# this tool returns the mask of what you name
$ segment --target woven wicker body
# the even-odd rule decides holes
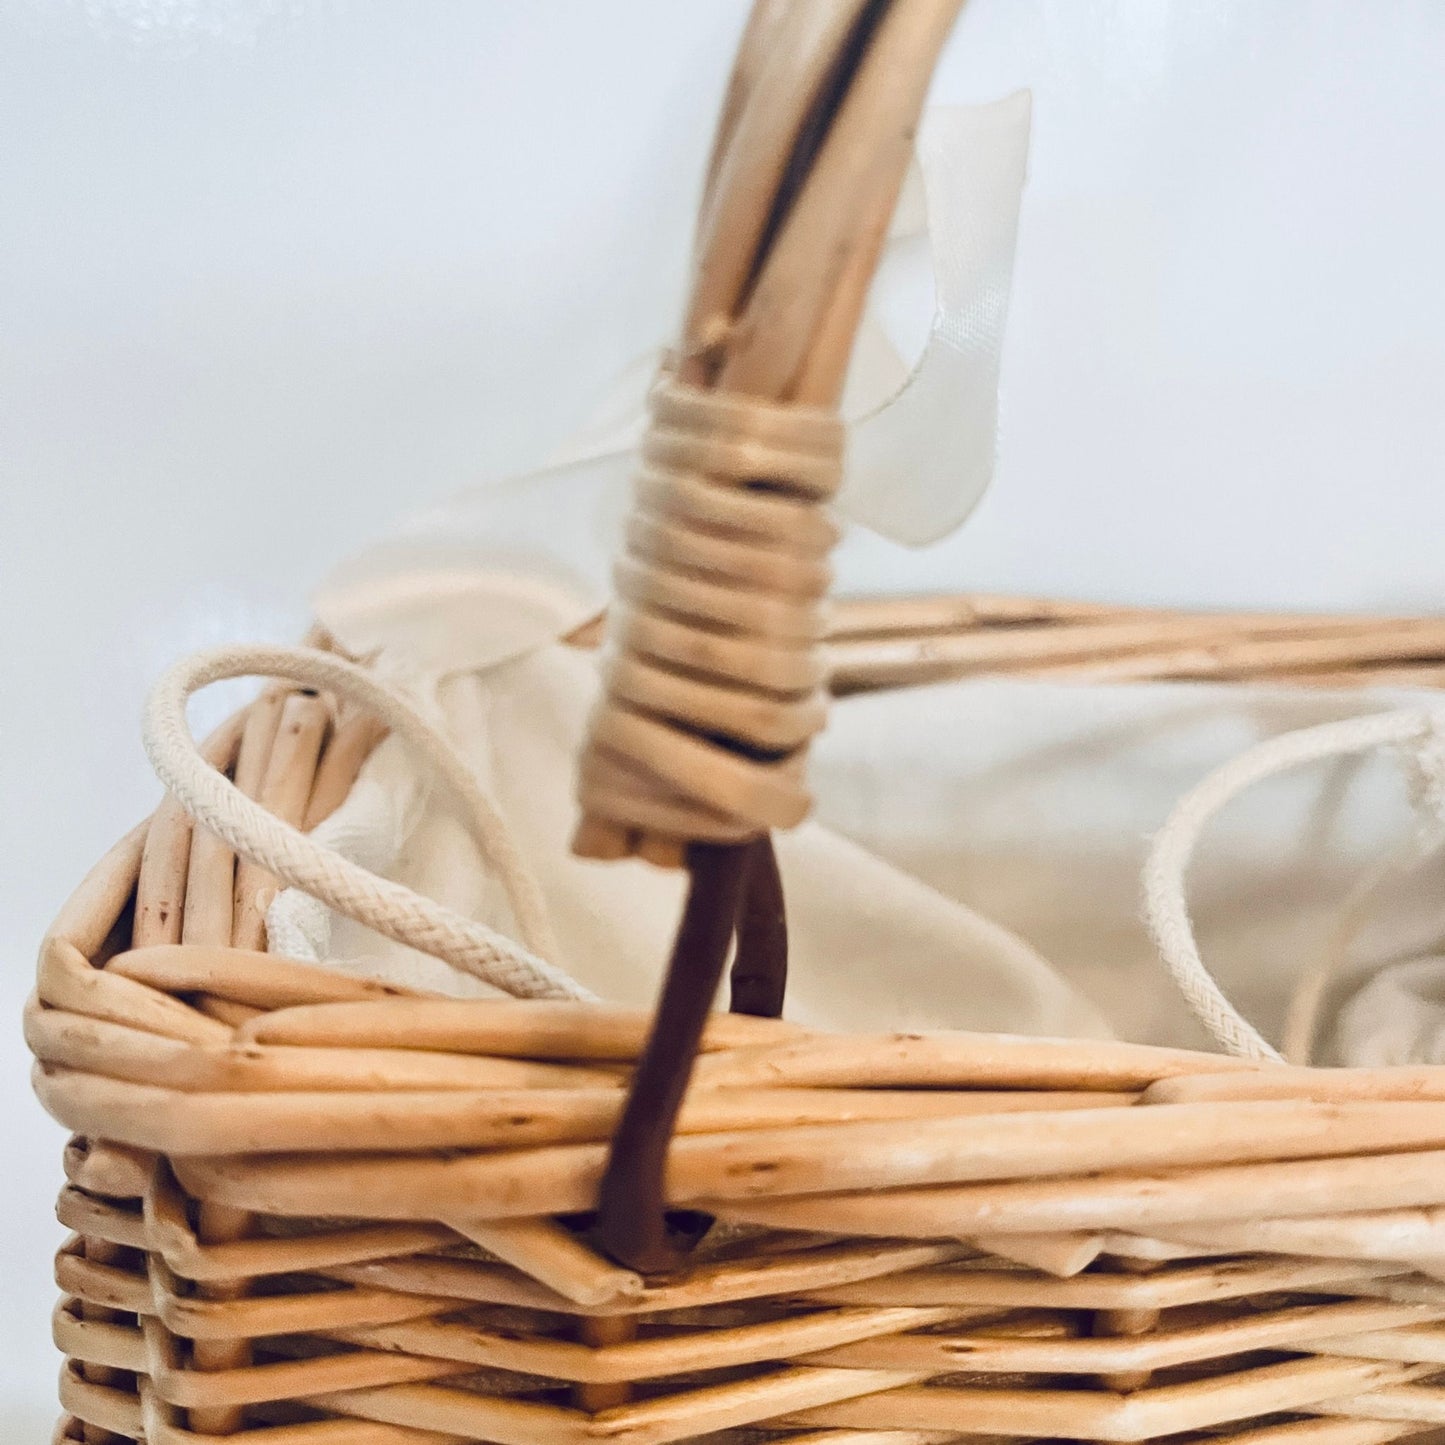
[[[1201,1430],[1347,1444],[1407,1436],[1445,1413],[1445,1071],[1303,1071],[1141,1046],[964,1036],[822,1037],[777,1020],[715,1017],[670,1157],[669,1199],[725,1221],[685,1271],[649,1282],[599,1256],[563,1219],[590,1207],[645,1017],[596,1005],[417,998],[238,946],[266,880],[239,879],[232,854],[166,807],[108,855],[66,909],[46,944],[28,1028],[45,1105],[75,1132],[59,1214],[74,1234],[58,1258],[65,1440],[175,1442],[241,1434],[274,1445],[687,1440],[748,1426],[841,1445],[1005,1435],[1130,1441]],[[273,691],[210,744],[212,759],[294,819],[334,806],[375,732],[327,722],[323,701]]]
[[[587,1003],[427,997],[267,954],[265,915],[277,878],[190,819],[174,796],[97,867],[47,937],[27,1026],[42,1102],[73,1133],[59,1215],[73,1233],[58,1259],[63,1441],[288,1445],[541,1445],[786,1440],[813,1445],[909,1445],[997,1437],[1129,1441],[1175,1436],[1370,1445],[1445,1426],[1445,1070],[1319,1071],[1133,1045],[970,1035],[827,1036],[747,1013],[704,1018],[717,973],[682,974],[680,942],[656,1016]],[[988,670],[1113,678],[1281,676],[1302,683],[1438,680],[1445,633],[1436,621],[1184,617],[982,598],[843,607],[826,630],[828,498],[842,474],[836,398],[929,75],[958,0],[761,0],[745,38],[708,184],[696,285],[680,347],[658,389],[619,586],[614,657],[581,771],[579,853],[690,866],[696,898],[704,858],[727,862],[735,889],[709,967],[719,970],[753,875],[737,859],[807,812],[802,755],[824,716],[821,695]],[[310,831],[346,798],[379,728],[315,688],[274,685],[205,746],[210,765],[292,830]],[[706,1237],[667,1271],[636,1262],[657,1240],[627,1234],[629,1208],[659,1224],[662,1202]],[[693,1024],[703,1035],[669,1064],[680,1113],[641,1085]]]

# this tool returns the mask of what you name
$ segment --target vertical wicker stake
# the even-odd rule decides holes
[[[266,689],[250,710],[236,760],[236,786],[249,798],[258,798],[284,813],[287,822],[298,822],[306,801],[297,794],[311,789],[311,778],[328,717],[321,699],[292,694],[274,686]],[[218,931],[225,925],[225,937],[206,940],[241,948],[264,948],[266,933],[263,892],[270,886],[263,871],[233,857],[229,850],[215,850],[210,875],[195,879],[204,901],[204,915]],[[197,1216],[197,1238],[203,1244],[223,1244],[246,1237],[251,1215],[223,1204],[202,1204]],[[190,1348],[200,1370],[234,1370],[251,1363],[250,1343],[245,1340],[196,1340]],[[246,1410],[233,1406],[191,1411],[190,1428],[213,1435],[235,1435],[246,1427]],[[243,1282],[202,1288],[202,1294],[211,1299],[239,1299],[247,1292]],[[220,892],[231,890],[231,909],[225,908]]]
[[[344,798],[377,734],[372,723],[330,733],[332,709],[322,697],[272,686],[248,710],[235,764],[235,781],[240,792],[260,800],[283,821],[313,826]],[[196,830],[190,849],[181,935],[187,943],[253,949],[265,946],[264,914],[273,881],[262,870],[237,862],[231,850],[204,830]],[[246,1238],[251,1222],[248,1212],[204,1201],[197,1212],[196,1233],[202,1244],[221,1244]],[[233,1370],[251,1363],[251,1347],[246,1339],[202,1340],[192,1341],[193,1363],[200,1370]],[[246,1429],[246,1410],[228,1406],[190,1410],[189,1425],[196,1431],[216,1435],[236,1434]],[[199,1287],[199,1294],[208,1299],[238,1299],[246,1294],[243,1281]],[[201,998],[199,1007],[231,1023],[244,1021],[228,1015],[226,1001]],[[139,895],[145,894],[146,866],[143,862]],[[142,946],[138,917],[136,946]],[[327,798],[318,798],[324,781]]]
[[[1160,1309],[1151,1305],[1098,1311],[1093,1318],[1093,1333],[1098,1336],[1134,1337],[1151,1334],[1158,1327],[1161,1317]],[[1145,1387],[1151,1379],[1151,1371],[1142,1370],[1100,1376],[1100,1384],[1106,1389],[1125,1394],[1132,1393]],[[1112,1272],[1130,1275],[1147,1275],[1156,1267],[1151,1261],[1134,1258],[1107,1258],[1104,1266]]]
[[[192,843],[192,824],[182,809],[167,797],[158,808],[147,832],[137,885],[132,934],[133,947],[142,947],[179,941],[188,864]],[[121,1265],[128,1254],[124,1246],[92,1238],[83,1245],[85,1258],[100,1265]],[[81,1366],[82,1377],[92,1383],[113,1386],[124,1373],[109,1366],[88,1364]],[[124,1312],[86,1303],[81,1306],[81,1319],[110,1324],[124,1318]],[[125,1438],[89,1422],[81,1428],[86,1445],[111,1445]]]
[[[781,886],[767,831],[800,822],[810,806],[801,776],[808,739],[823,725],[822,605],[831,576],[826,557],[836,534],[825,508],[841,477],[842,428],[835,413],[853,340],[905,168],[929,76],[962,0],[808,0],[786,7],[764,0],[750,21],[711,163],[697,250],[696,279],[679,352],[655,391],[626,553],[618,564],[615,651],[579,773],[583,820],[573,847],[582,856],[685,861],[691,877],[688,900],[653,1030],[618,1129],[600,1199],[598,1242],[621,1263],[653,1273],[678,1262],[663,1214],[665,1153],[735,930],[739,943],[733,1002],[745,1012],[774,1012],[780,1007],[786,937]]]

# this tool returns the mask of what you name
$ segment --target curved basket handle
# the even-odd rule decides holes
[[[690,868],[690,892],[654,1025],[613,1143],[599,1202],[598,1242],[621,1263],[649,1272],[671,1268],[679,1257],[663,1209],[663,1168],[676,1117],[734,931],[739,939],[734,998],[781,1008],[785,929],[769,829],[801,822],[811,806],[803,775],[808,741],[824,724],[823,614],[836,531],[826,507],[840,481],[844,431],[836,411],[853,342],[905,171],[932,70],[963,0],[758,0],[744,38],[712,158],[696,249],[695,282],[679,347],[657,383],[610,624],[613,651],[578,773],[582,818],[573,851],[592,858],[644,857]]]
[[[610,626],[613,655],[578,773],[583,817],[573,849],[594,859],[640,855],[675,865],[689,842],[740,843],[802,820],[811,805],[802,773],[808,741],[825,722],[824,601],[832,578],[827,556],[838,535],[826,507],[841,481],[844,430],[836,411],[855,334],[907,166],[931,71],[962,0],[760,0],[746,32],[713,156],[697,241],[695,281],[679,346],[655,388]]]

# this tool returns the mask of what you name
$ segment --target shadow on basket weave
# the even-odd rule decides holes
[[[829,1036],[779,1019],[787,936],[767,835],[807,812],[802,758],[833,690],[898,683],[974,665],[1172,676],[1286,668],[1305,682],[1439,658],[1435,623],[1173,618],[975,600],[911,616],[856,608],[827,630],[828,499],[841,474],[837,392],[929,74],[958,0],[762,0],[745,35],[707,185],[694,293],[680,346],[657,390],[613,617],[614,649],[580,777],[579,853],[687,867],[692,889],[658,1012],[650,1016],[575,996],[487,800],[421,711],[355,663],[322,650],[242,649],[182,667],[156,694],[147,736],[168,800],[94,870],[51,929],[26,1022],[41,1100],[69,1128],[55,1336],[65,1356],[59,1441],[172,1445],[242,1438],[264,1445],[561,1445],[581,1441],[925,1445],[963,1439],[1228,1440],[1264,1445],[1375,1445],[1445,1426],[1445,1069],[1331,1071],[1131,1044],[964,1034]],[[519,942],[458,917],[319,848],[306,835],[341,804],[386,727],[424,755],[463,804],[484,853],[508,881]],[[282,882],[523,998],[454,999],[376,983],[267,952],[266,903]],[[281,678],[194,755],[183,722],[187,690],[245,671]],[[731,949],[736,1013],[708,1014]]]

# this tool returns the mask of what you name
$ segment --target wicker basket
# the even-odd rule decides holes
[[[618,585],[630,605],[582,777],[581,851],[688,864],[694,888],[658,1016],[569,1001],[456,1000],[383,986],[267,953],[263,904],[275,880],[170,799],[93,871],[46,938],[27,1028],[44,1105],[76,1135],[66,1153],[55,1338],[65,1355],[59,1440],[177,1445],[243,1436],[264,1445],[545,1445],[782,1439],[814,1445],[921,1445],[982,1436],[1130,1441],[1182,1436],[1319,1445],[1375,1445],[1445,1424],[1445,1070],[1318,1071],[1138,1045],[961,1034],[849,1037],[814,1033],[776,1018],[780,938],[746,911],[770,899],[765,833],[803,808],[800,760],[828,662],[835,692],[996,669],[1105,677],[1286,677],[1302,683],[1433,679],[1445,641],[1432,621],[1181,616],[981,598],[841,606],[823,640],[816,622],[838,435],[829,415],[929,70],[957,3],[761,3],[747,34],[712,169],[694,302],[646,452],[643,513]],[[310,687],[274,685],[204,746],[210,766],[292,829],[310,830],[344,800],[380,728]],[[735,928],[743,1012],[704,1017]],[[710,506],[732,509],[712,529],[656,526]]]

